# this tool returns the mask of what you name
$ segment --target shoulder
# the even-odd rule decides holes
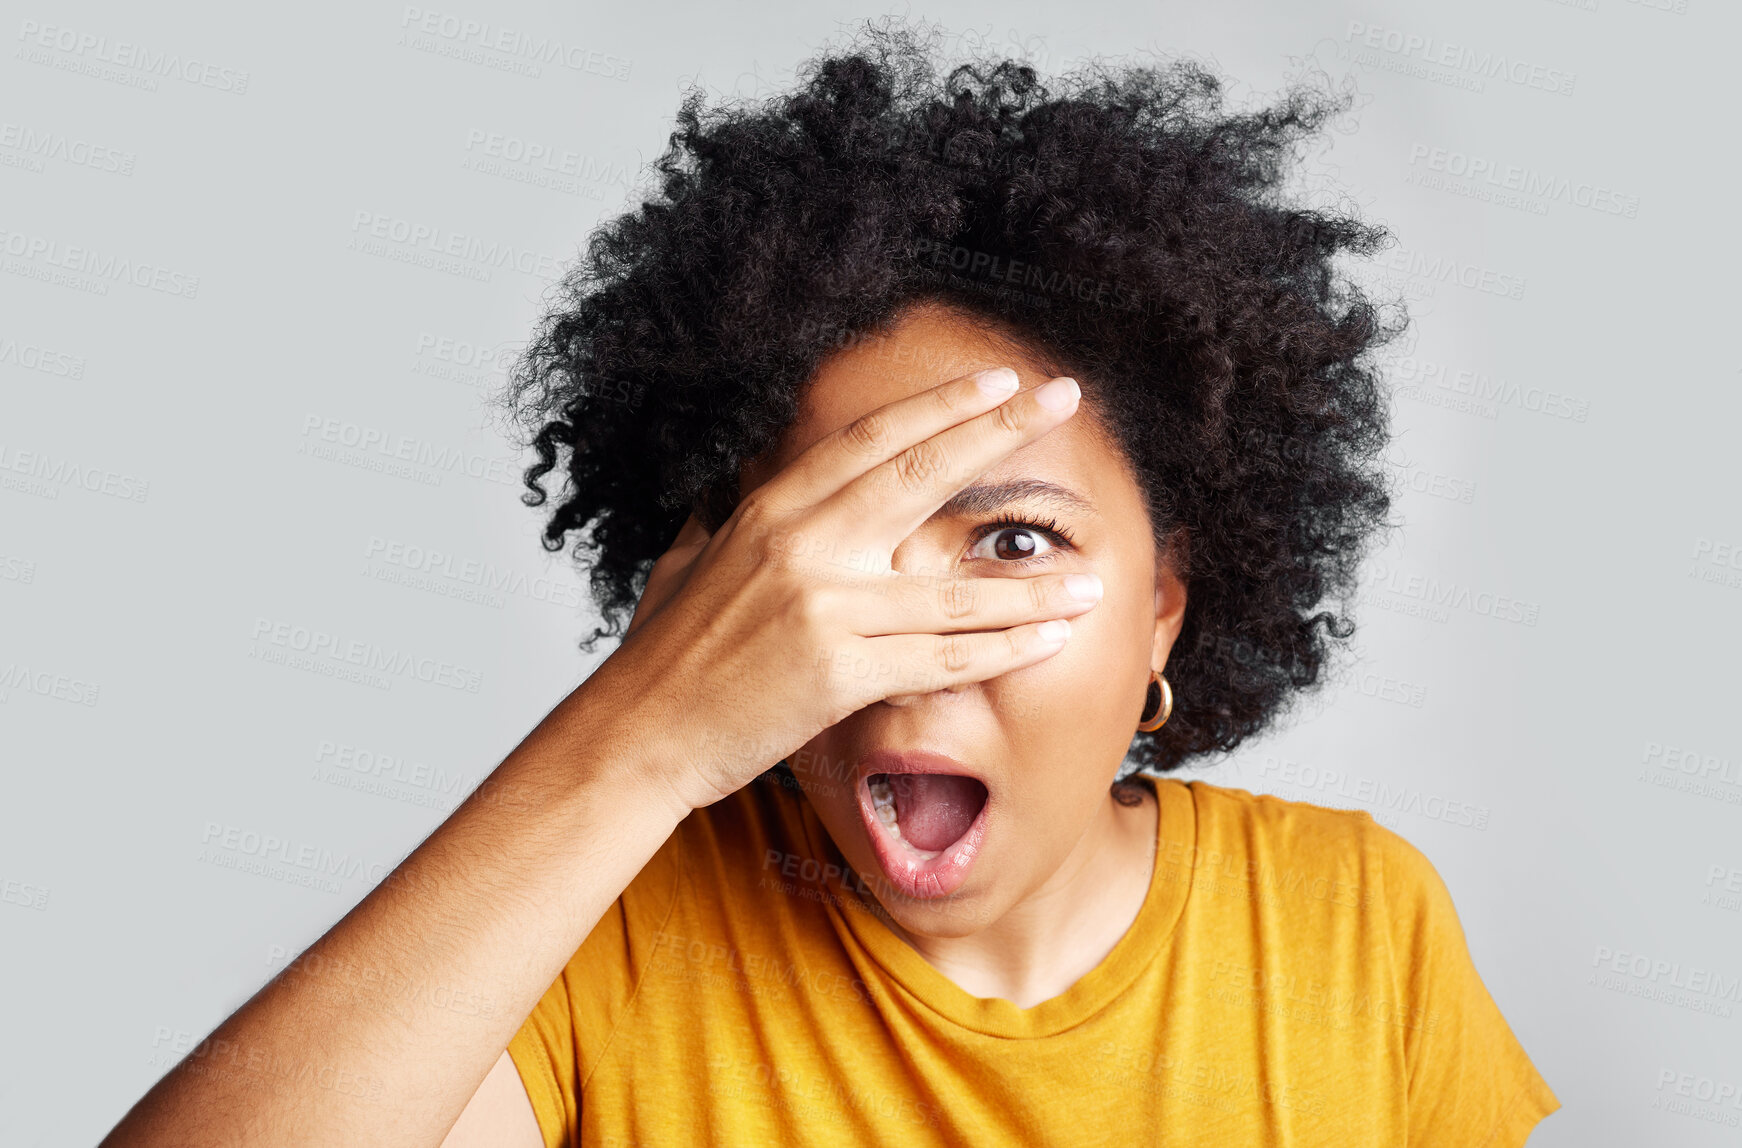
[[[1216,816],[1223,824],[1240,823],[1252,831],[1291,840],[1340,842],[1373,854],[1394,870],[1400,885],[1439,878],[1426,855],[1402,835],[1375,820],[1367,810],[1325,806],[1196,779],[1182,784],[1191,790],[1200,814]]]
[[[1374,820],[1368,811],[1330,807],[1194,780],[1187,784],[1197,816],[1196,866],[1245,864],[1255,877],[1271,870],[1299,869],[1309,889],[1329,879],[1349,882],[1357,891],[1361,908],[1384,916],[1398,958],[1402,963],[1420,958],[1428,945],[1453,943],[1462,952],[1465,938],[1448,887],[1430,858],[1406,837]]]
[[[1196,828],[1193,842],[1202,860],[1214,863],[1235,859],[1260,867],[1294,865],[1318,873],[1359,874],[1363,882],[1377,885],[1383,854],[1382,835],[1390,833],[1363,810],[1339,809],[1197,780],[1183,783],[1192,801]]]
[[[1195,887],[1209,871],[1213,892],[1228,887],[1210,854],[1218,848],[1245,864],[1250,885],[1274,897],[1251,916],[1258,926],[1272,925],[1271,939],[1360,964],[1357,975],[1379,982],[1356,996],[1362,1014],[1381,1018],[1398,1039],[1412,1146],[1481,1143],[1509,1148],[1522,1143],[1532,1127],[1560,1103],[1530,1060],[1478,972],[1448,886],[1427,854],[1404,836],[1374,820],[1367,811],[1338,809],[1194,781],[1190,784],[1205,853],[1194,876]],[[1310,905],[1324,901],[1359,906],[1355,911],[1312,911]]]
[[[1314,840],[1321,838],[1349,841],[1364,840],[1368,830],[1382,829],[1367,811],[1324,806],[1195,779],[1181,784],[1190,790],[1202,824],[1207,818],[1218,828],[1239,830],[1271,837]]]
[[[1200,879],[1239,866],[1247,870],[1246,879],[1298,893],[1307,901],[1331,901],[1387,916],[1396,932],[1407,934],[1425,917],[1449,918],[1449,927],[1457,927],[1450,895],[1435,866],[1409,839],[1377,822],[1367,810],[1330,807],[1198,780],[1177,783],[1190,794],[1196,824],[1187,860],[1177,840],[1168,861],[1192,863]]]

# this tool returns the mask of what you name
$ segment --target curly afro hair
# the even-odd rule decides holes
[[[1302,148],[1348,100],[1302,82],[1259,111],[1231,111],[1220,80],[1191,60],[1136,65],[1093,61],[1048,86],[1022,61],[982,58],[941,73],[928,44],[908,26],[867,25],[853,44],[809,62],[787,94],[709,107],[699,89],[686,94],[647,202],[599,227],[513,371],[505,402],[539,459],[524,472],[529,507],[545,504],[544,476],[561,466],[566,482],[543,531],[545,549],[559,551],[570,535],[604,622],[581,646],[622,633],[652,566],[690,512],[716,530],[736,507],[738,466],[770,448],[795,417],[801,390],[828,354],[885,331],[912,305],[942,302],[1020,340],[1081,383],[1085,409],[1116,438],[1146,496],[1159,550],[1189,588],[1183,630],[1167,664],[1177,708],[1159,732],[1136,733],[1122,773],[1170,771],[1195,755],[1230,751],[1320,679],[1334,644],[1355,632],[1346,610],[1365,550],[1390,507],[1383,459],[1390,407],[1370,353],[1402,329],[1332,265],[1342,254],[1373,255],[1390,236],[1344,213],[1292,205],[1282,190]]]

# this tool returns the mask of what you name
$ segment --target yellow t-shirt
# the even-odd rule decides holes
[[[1195,781],[1156,780],[1160,806],[1155,876],[1135,922],[1102,962],[1063,994],[1028,1009],[963,991],[891,931],[865,880],[851,872],[803,794],[762,780],[687,818],[603,917],[509,1045],[548,1146],[928,1145],[1413,1146],[1515,1148],[1559,1103],[1521,1048],[1475,970],[1450,895],[1422,853],[1368,816]]]

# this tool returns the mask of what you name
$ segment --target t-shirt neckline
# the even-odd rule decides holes
[[[825,899],[827,910],[844,943],[850,936],[894,981],[926,1007],[959,1026],[989,1036],[1018,1039],[1051,1036],[1076,1026],[1112,1004],[1161,953],[1175,928],[1189,894],[1193,867],[1170,865],[1166,858],[1194,854],[1197,832],[1196,798],[1189,784],[1173,778],[1154,778],[1158,803],[1157,846],[1149,887],[1136,919],[1102,961],[1062,994],[1025,1009],[1006,999],[974,997],[931,964],[887,925],[872,893],[858,891],[843,876],[828,879],[834,897]],[[798,795],[806,841],[814,857],[835,862],[835,872],[852,873],[806,797]],[[859,903],[843,913],[843,902]]]

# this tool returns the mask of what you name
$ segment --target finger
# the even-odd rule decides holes
[[[1006,366],[970,373],[905,398],[888,403],[835,430],[810,445],[756,491],[758,497],[776,509],[791,511],[806,510],[829,498],[861,475],[940,431],[986,413],[1017,393],[1017,385],[999,386],[1001,379],[1016,384],[1016,373]]]
[[[687,581],[688,574],[700,553],[712,536],[693,513],[686,520],[668,550],[657,559],[649,573],[646,585],[625,632],[625,638],[632,633],[677,593]]]
[[[873,589],[863,589],[864,601],[854,604],[855,632],[865,637],[899,634],[938,634],[969,631],[999,630],[1056,617],[1074,617],[1090,611],[1104,594],[1099,576],[1083,573],[1057,573],[1015,577],[970,577],[928,578],[897,574]]]
[[[864,665],[864,685],[872,700],[926,693],[983,680],[987,680],[1036,663],[1061,651],[1071,637],[1069,620],[1051,619],[997,631],[969,633],[893,635],[869,639],[863,644],[863,658],[836,660],[835,673],[857,674]]]
[[[828,521],[853,525],[864,542],[889,553],[931,517],[949,499],[1018,448],[1040,437],[1076,413],[1081,392],[1073,379],[1059,378],[1026,390],[981,415],[945,429],[917,443],[855,479],[817,508]]]

